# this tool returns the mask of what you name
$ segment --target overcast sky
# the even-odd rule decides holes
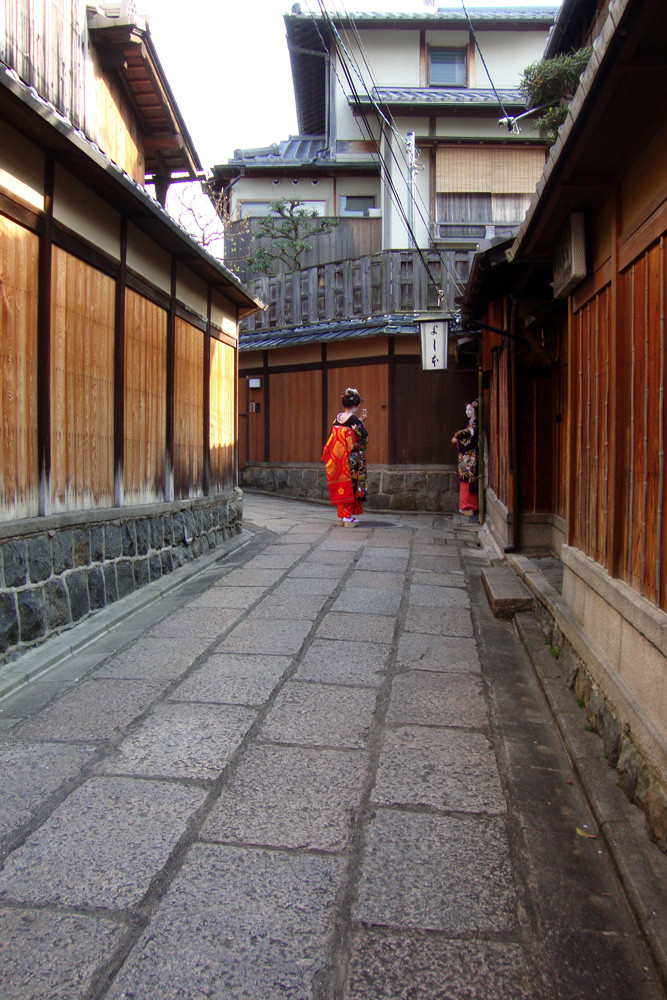
[[[206,172],[215,164],[227,162],[236,149],[268,145],[298,132],[283,15],[291,10],[291,0],[139,0],[136,7],[147,16],[158,54]],[[367,10],[416,12],[435,9],[420,0],[327,0],[327,8],[337,12]],[[558,6],[558,0],[467,0],[468,7],[493,7]],[[302,11],[319,10],[317,0],[301,0]],[[460,3],[441,0],[436,6],[460,8]]]

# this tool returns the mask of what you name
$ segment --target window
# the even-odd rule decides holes
[[[368,217],[369,213],[369,209],[374,209],[376,206],[376,200],[375,196],[341,196],[341,215],[358,215]]]
[[[429,86],[441,86],[466,87],[466,50],[458,48],[429,48]]]
[[[256,218],[266,216],[270,214],[270,206],[271,202],[249,201],[240,202],[240,218]],[[325,216],[326,203],[323,201],[313,201],[303,200],[299,207],[309,211],[313,211],[319,215]]]
[[[504,235],[523,220],[531,198],[530,194],[495,194],[475,192],[468,193],[438,194],[436,198],[436,238],[460,240],[467,239],[483,239],[494,235]]]

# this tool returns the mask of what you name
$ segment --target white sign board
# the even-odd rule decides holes
[[[440,370],[447,369],[448,351],[448,320],[420,320],[422,370]]]

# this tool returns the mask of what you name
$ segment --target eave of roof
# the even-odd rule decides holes
[[[365,339],[377,336],[417,335],[419,331],[417,318],[400,315],[388,315],[364,320],[343,321],[241,333],[239,347],[240,351],[266,350],[297,346],[307,343],[322,343],[358,339]]]
[[[145,139],[145,157],[148,176],[183,173],[193,178],[203,172],[203,167],[163,69],[147,25],[143,27],[133,18],[112,18],[98,13],[88,17],[88,30],[93,43],[108,71],[115,72],[141,124]]]
[[[420,87],[373,88],[372,95],[365,94],[347,97],[351,108],[369,108],[377,104],[381,107],[404,110],[408,109],[431,114],[435,107],[440,111],[456,113],[462,109],[469,113],[495,111],[499,109],[498,96],[505,108],[525,109],[525,98],[518,89],[508,89],[495,92],[491,89]]]
[[[5,120],[41,148],[53,153],[56,161],[90,187],[117,212],[127,212],[133,224],[238,306],[240,319],[262,308],[264,303],[253,297],[231,271],[213,257],[171,218],[169,214],[139,185],[93,143],[50,103],[41,98],[33,88],[27,86],[12,69],[0,62],[0,111]]]
[[[358,28],[377,27],[419,28],[448,27],[457,27],[468,22],[465,12],[459,9],[442,8],[432,11],[416,12],[385,12],[353,11],[342,14],[331,12],[330,19],[337,26],[345,26],[353,22]],[[497,28],[520,28],[547,27],[551,25],[559,13],[559,6],[552,7],[498,8],[485,8],[467,7],[468,14],[475,25],[479,24],[486,29]],[[299,12],[284,15],[286,24],[305,20],[326,24],[329,18],[318,12],[312,14]]]
[[[667,7],[662,0],[612,0],[606,20],[593,46],[593,54],[569,108],[567,118],[549,154],[528,211],[509,254],[510,260],[520,256],[539,256],[549,252],[563,222],[572,211],[596,210],[608,199],[636,153],[638,143],[656,128],[656,110],[667,104],[667,75],[664,70],[664,39],[667,35]]]

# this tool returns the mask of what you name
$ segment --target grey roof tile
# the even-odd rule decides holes
[[[236,149],[233,158],[229,160],[229,164],[247,163],[245,164],[279,166],[317,162],[327,148],[326,136],[297,135],[291,136],[286,140],[264,147],[249,149]]]
[[[364,320],[323,323],[294,327],[247,332],[241,333],[239,347],[241,351],[260,350],[298,346],[302,344],[361,339],[377,336],[418,335],[418,325],[416,320],[402,315],[387,315]]]
[[[448,8],[440,8],[432,11],[412,12],[384,12],[352,11],[343,15],[331,14],[333,22],[346,24],[350,20],[356,22],[416,22],[431,21],[468,22],[463,10]],[[560,7],[556,5],[552,7],[526,7],[522,9],[507,7],[482,8],[468,7],[468,13],[473,23],[506,21],[511,22],[544,23],[556,18]],[[297,16],[321,21],[324,17],[320,12],[311,14],[303,13],[292,15],[286,15],[286,18]]]
[[[357,98],[347,98],[351,104],[371,104],[373,100],[383,104],[402,105],[424,105],[444,107],[448,106],[467,107],[498,107],[498,96],[505,105],[516,107],[525,105],[525,99],[520,90],[515,88],[498,90],[497,94],[491,89],[472,88],[412,87],[381,87],[373,88],[372,97],[363,94]]]

